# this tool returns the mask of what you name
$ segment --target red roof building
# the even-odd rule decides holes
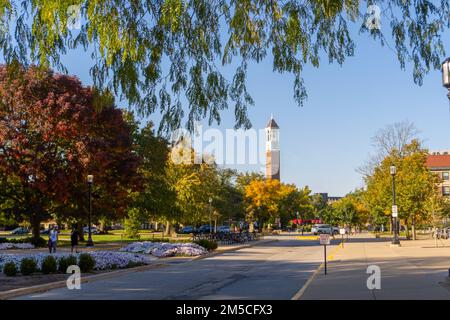
[[[427,158],[426,163],[427,167],[433,172],[439,175],[442,180],[440,187],[443,195],[450,197],[450,154],[430,154]]]

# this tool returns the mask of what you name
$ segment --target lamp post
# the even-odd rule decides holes
[[[87,247],[91,247],[95,245],[94,244],[92,238],[91,226],[92,206],[92,189],[93,179],[93,175],[88,175],[87,178],[88,185],[89,191],[88,190],[89,213],[88,224],[88,240],[86,245]]]
[[[398,213],[396,203],[395,179],[396,173],[396,169],[395,165],[391,165],[390,168],[390,173],[392,177],[392,193],[393,197],[392,214],[393,219],[394,235],[391,244],[396,246],[400,245],[398,230]]]
[[[210,196],[209,201],[209,223],[210,235],[212,232],[212,216],[211,218],[212,212],[212,199]]]
[[[448,89],[449,92],[447,96],[449,99],[449,103],[450,101],[450,58],[447,58],[442,64],[442,82],[444,87]]]

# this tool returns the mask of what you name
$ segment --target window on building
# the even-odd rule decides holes
[[[450,186],[443,186],[442,188],[442,192],[444,196],[450,196]]]
[[[445,180],[449,180],[449,172],[442,172],[442,179]]]

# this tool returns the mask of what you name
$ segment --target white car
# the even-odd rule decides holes
[[[322,231],[323,231],[324,227],[325,229],[327,228],[331,228],[331,226],[327,224],[316,224],[312,226],[311,231],[314,235],[320,234],[319,233],[319,228]],[[324,232],[320,232],[323,233],[324,233]]]

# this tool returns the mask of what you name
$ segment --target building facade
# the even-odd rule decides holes
[[[280,180],[280,159],[279,136],[279,126],[275,121],[272,116],[265,130],[266,130],[266,179],[275,179]]]
[[[450,153],[449,149],[444,151],[437,151],[431,152],[427,157],[426,164],[430,171],[436,174],[440,177],[442,182],[439,185],[442,195],[450,198],[450,181],[449,177],[450,173]]]

